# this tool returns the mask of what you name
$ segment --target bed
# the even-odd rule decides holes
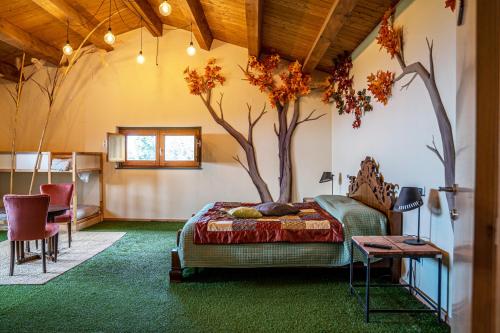
[[[349,177],[350,183],[348,196],[330,195],[319,195],[314,200],[321,208],[341,223],[343,231],[343,241],[335,243],[321,242],[296,243],[284,242],[229,244],[195,244],[194,237],[196,224],[214,207],[214,203],[208,204],[191,218],[178,233],[176,248],[172,249],[172,266],[170,272],[170,278],[172,282],[178,282],[182,280],[182,273],[185,268],[248,268],[271,267],[336,267],[348,265],[350,260],[350,241],[352,236],[361,235],[401,235],[402,214],[391,210],[395,201],[395,193],[397,185],[386,183],[380,173],[378,164],[368,156],[361,164],[361,168],[356,176]],[[400,261],[383,263],[391,266],[393,279],[399,279],[400,269]],[[361,261],[361,256],[355,255],[355,261]]]

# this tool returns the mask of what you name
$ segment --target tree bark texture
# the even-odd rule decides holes
[[[440,153],[435,144],[433,139],[433,146],[427,145],[427,148],[437,155],[444,167],[445,181],[445,187],[452,187],[455,182],[455,162],[456,156],[452,127],[444,106],[435,80],[433,56],[433,44],[427,41],[429,53],[429,71],[418,61],[407,66],[401,53],[396,55],[399,64],[403,71],[394,81],[398,81],[410,73],[414,75],[408,83],[402,86],[402,88],[408,88],[409,85],[417,75],[421,78],[429,94],[434,110],[440,132],[443,150],[443,154]],[[454,208],[455,204],[454,193],[446,193],[448,205],[450,210]]]
[[[266,183],[261,176],[259,171],[253,139],[253,129],[264,114],[268,112],[264,108],[256,119],[252,121],[251,114],[251,108],[248,104],[248,136],[247,138],[224,119],[222,104],[223,94],[217,103],[219,107],[220,116],[211,105],[211,92],[208,92],[207,97],[200,96],[204,104],[215,122],[225,129],[238,143],[242,148],[244,150],[247,162],[247,166],[245,166],[238,156],[233,157],[247,172],[256,188],[262,202],[272,202],[273,199]]]

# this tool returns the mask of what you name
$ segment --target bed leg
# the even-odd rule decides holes
[[[171,269],[169,273],[170,278],[170,282],[177,283],[182,282],[183,273],[183,269],[182,269],[178,252],[177,248],[175,248],[171,250]]]

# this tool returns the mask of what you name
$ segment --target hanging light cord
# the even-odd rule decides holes
[[[69,43],[69,26],[70,28],[69,18],[67,21],[67,43]]]
[[[108,25],[108,29],[111,29],[111,20],[112,4],[112,0],[110,0],[109,5],[109,10]],[[115,5],[116,7],[116,4]]]
[[[159,54],[159,37],[156,37],[156,42],[157,40],[156,47],[156,66],[159,66],[158,60]]]
[[[191,21],[190,28],[190,43],[192,44],[193,43],[192,38],[193,32],[192,27],[192,23]]]
[[[143,42],[143,20],[141,16],[140,29],[140,39],[141,47],[141,51],[142,53],[143,46],[142,48]]]

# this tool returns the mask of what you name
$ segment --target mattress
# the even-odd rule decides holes
[[[352,236],[371,235],[386,235],[387,229],[387,219],[384,214],[353,199],[342,196],[316,196],[315,201],[324,209],[342,223],[345,241],[341,243],[264,243],[232,244],[228,245],[212,244],[197,245],[193,243],[195,221],[213,207],[213,203],[207,205],[188,221],[184,226],[181,232],[178,251],[182,267],[211,267],[234,268],[269,267],[331,267],[348,265],[350,261],[350,241]],[[362,257],[359,253],[355,253],[355,261],[361,261]]]
[[[89,205],[78,205],[77,208],[77,220],[80,220],[100,213],[100,208],[99,206]]]

